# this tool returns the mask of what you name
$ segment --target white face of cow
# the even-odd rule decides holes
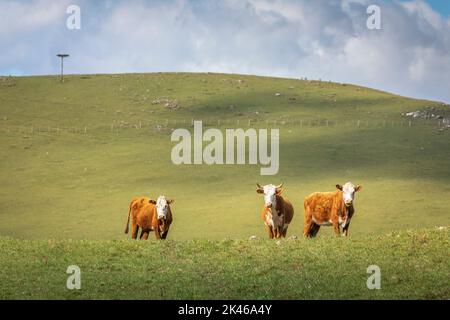
[[[258,184],[257,185],[258,187],[256,191],[263,194],[264,196],[265,207],[269,208],[277,206],[276,205],[276,195],[280,193],[281,193],[281,191],[282,183],[280,186],[276,186],[272,184],[266,185],[262,187]]]
[[[336,185],[337,188],[342,191],[342,194],[344,203],[347,207],[352,205],[354,200],[355,194],[355,193],[361,189],[361,186],[354,186],[351,182],[347,182],[344,186],[338,185]]]
[[[157,211],[158,219],[166,219],[168,210],[168,205],[169,203],[165,197],[166,196],[159,196],[156,202],[156,207]]]
[[[272,205],[276,206],[276,186],[271,184],[263,187],[264,192],[264,196],[265,206],[268,207],[272,207]]]

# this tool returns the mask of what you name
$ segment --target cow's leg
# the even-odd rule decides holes
[[[161,239],[161,234],[159,228],[159,226],[155,227],[154,230],[155,236],[157,240]]]
[[[283,229],[282,237],[283,236],[285,238],[287,233],[288,225],[289,224],[286,224]]]
[[[284,231],[282,227],[278,227],[278,237],[279,239],[283,237]]]
[[[138,227],[137,223],[133,222],[132,227],[132,239],[135,239],[136,241],[138,233],[139,229],[139,225]]]
[[[304,231],[303,233],[304,237],[310,237],[312,225],[312,217],[307,210],[306,212],[305,210],[304,223]]]
[[[340,227],[338,222],[334,222],[333,224],[333,228],[336,235],[340,235]]]
[[[273,237],[273,238],[277,239],[278,237],[278,230],[275,226],[273,229],[272,227]]]
[[[149,236],[149,231],[145,231],[145,232],[143,231],[141,235],[141,239],[143,240],[147,240]]]
[[[274,230],[275,233],[274,236],[277,240],[278,239],[280,238],[280,231],[279,227],[276,227]]]
[[[348,232],[349,226],[348,224],[344,229],[343,227],[343,236],[347,237],[348,236]]]
[[[316,224],[317,223],[312,223],[311,228],[311,233],[310,231],[311,237],[315,237],[317,234],[320,228],[320,225]]]
[[[274,235],[271,227],[266,225],[266,229],[268,233],[270,239],[273,239]]]
[[[161,235],[161,239],[166,239],[167,235],[169,231],[169,229],[166,229]]]
[[[309,237],[311,238],[315,236],[316,234],[316,229],[317,225],[313,222],[312,221],[306,226],[305,227],[304,235],[305,237]]]

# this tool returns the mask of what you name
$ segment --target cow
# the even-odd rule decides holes
[[[133,198],[129,205],[128,217],[125,229],[125,234],[127,234],[129,230],[130,215],[132,220],[132,239],[137,239],[139,228],[142,228],[141,232],[140,239],[147,240],[150,232],[154,230],[156,239],[166,239],[171,224],[173,220],[171,208],[170,205],[175,201],[164,198],[166,196],[159,196],[156,201],[146,197]]]
[[[289,200],[281,195],[283,191],[282,187],[283,183],[278,186],[270,184],[263,187],[257,183],[257,187],[256,192],[264,195],[264,199],[265,203],[262,209],[261,214],[270,239],[277,238],[286,237],[286,235],[289,224],[292,220],[294,213],[293,207]]]
[[[351,182],[347,182],[343,186],[339,184],[336,185],[337,190],[333,192],[316,192],[311,194],[304,199],[304,237],[315,237],[317,234],[321,226],[333,226],[334,231],[338,236],[340,233],[340,229],[342,226],[343,236],[348,236],[348,232],[350,221],[355,212],[354,205],[353,207],[355,193],[361,190],[362,186],[359,185],[355,186]]]

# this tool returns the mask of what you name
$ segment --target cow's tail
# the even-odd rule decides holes
[[[129,227],[130,215],[134,201],[134,200],[130,202],[129,208],[127,221],[124,233],[127,234],[129,230]]]

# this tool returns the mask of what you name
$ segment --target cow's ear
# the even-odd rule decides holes
[[[336,184],[336,187],[337,189],[342,191],[343,189],[343,188],[340,184]]]
[[[264,193],[264,190],[261,188],[257,188],[256,191],[258,193],[262,193],[260,194]]]
[[[149,199],[149,203],[156,204],[156,201],[151,199],[150,201]]]
[[[362,188],[362,186],[361,185],[357,185],[355,188],[355,192],[357,192],[361,190]]]
[[[169,204],[171,204],[175,202],[175,200],[173,199],[168,199],[167,202]]]

